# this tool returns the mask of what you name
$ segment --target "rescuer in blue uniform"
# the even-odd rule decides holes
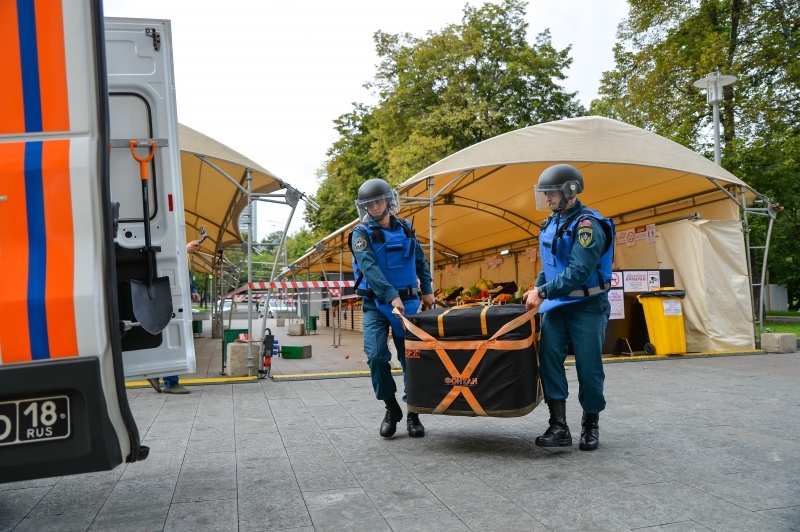
[[[381,179],[370,179],[360,186],[356,205],[361,223],[353,229],[350,238],[357,294],[363,298],[363,319],[364,345],[376,398],[386,403],[386,413],[380,428],[381,437],[390,437],[395,434],[397,421],[402,420],[403,413],[395,397],[397,389],[390,367],[391,354],[388,348],[388,332],[391,327],[398,358],[405,374],[406,361],[405,356],[404,330],[400,321],[392,312],[395,308],[405,316],[416,313],[421,303],[428,307],[433,305],[434,299],[428,263],[408,221],[395,216],[399,208],[399,199],[396,191]],[[407,417],[407,430],[411,437],[424,437],[424,428],[417,413],[408,412]]]
[[[595,450],[599,442],[599,414],[606,406],[603,390],[604,373],[601,355],[610,309],[607,292],[610,287],[614,240],[614,223],[595,211],[584,206],[576,197],[583,189],[583,177],[574,166],[559,164],[543,170],[535,189],[537,209],[553,211],[542,225],[539,237],[543,268],[535,283],[535,288],[524,295],[527,309],[539,308],[542,317],[539,350],[540,368],[545,398],[550,413],[549,426],[543,435],[536,438],[535,444],[544,447],[572,446],[572,439],[566,420],[566,404],[568,386],[564,365],[570,342],[573,347],[579,387],[579,401],[583,409],[582,428],[579,446],[580,450]]]

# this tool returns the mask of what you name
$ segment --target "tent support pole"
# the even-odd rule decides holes
[[[434,194],[434,186],[433,177],[428,177],[429,201],[429,229],[430,227],[429,236],[429,268],[433,277],[434,267],[435,269],[434,262],[434,203],[435,199]]]
[[[742,221],[747,257],[747,264],[750,281],[750,291],[753,310],[754,332],[756,336],[757,344],[760,348],[760,339],[763,331],[765,291],[768,287],[765,285],[768,266],[768,253],[774,221],[779,209],[772,204],[768,198],[763,197],[759,198],[766,206],[762,208],[746,207],[746,190],[741,186]],[[750,239],[750,232],[748,214],[752,215],[769,216],[766,238],[763,246],[752,246]],[[753,253],[757,250],[763,250],[760,269],[758,267],[758,257]],[[757,272],[760,277],[758,283],[754,282],[754,276]]]
[[[247,202],[249,214],[248,219],[247,259],[248,263],[247,268],[247,284],[248,327],[248,377],[252,377],[254,364],[253,347],[252,289],[251,285],[252,281],[252,259],[253,239],[254,221],[255,211],[252,196],[252,174],[250,169],[248,168],[245,176],[247,188]]]

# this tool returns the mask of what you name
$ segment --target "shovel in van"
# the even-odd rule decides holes
[[[155,152],[155,141],[151,141],[149,155],[145,157],[139,157],[134,150],[138,142],[131,139],[130,144],[131,153],[140,166],[140,174],[142,190],[143,217],[145,236],[145,247],[141,250],[145,255],[147,267],[147,278],[143,280],[137,279],[130,279],[132,305],[134,316],[144,330],[153,335],[160,333],[169,323],[173,314],[172,300],[169,277],[154,277],[155,253],[161,249],[152,248],[151,241],[149,207],[148,176],[148,163],[153,159]]]

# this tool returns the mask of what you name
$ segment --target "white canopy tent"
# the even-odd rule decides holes
[[[535,210],[534,186],[544,168],[563,162],[579,167],[586,184],[580,200],[616,221],[619,236],[632,231],[634,246],[617,238],[615,269],[674,269],[676,285],[687,292],[684,308],[689,351],[716,351],[754,348],[752,287],[761,285],[750,273],[747,215],[774,215],[767,200],[729,172],[689,149],[643,129],[602,117],[582,117],[537,125],[501,135],[459,151],[420,172],[397,187],[402,197],[400,215],[413,221],[418,238],[428,246],[436,286],[462,285],[483,277],[504,280],[514,279],[522,287],[533,281],[540,268],[535,254],[540,223],[549,213]],[[318,253],[318,260],[349,264],[349,254],[328,244],[342,241],[341,229],[320,243],[325,251]],[[650,240],[642,238],[648,225],[655,230]],[[302,259],[309,270],[314,249]]]

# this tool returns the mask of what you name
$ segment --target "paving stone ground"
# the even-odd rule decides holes
[[[605,365],[608,408],[600,416],[600,448],[592,453],[577,450],[581,414],[574,369],[568,370],[571,394],[567,404],[568,419],[576,444],[572,448],[542,449],[532,443],[546,428],[548,413],[543,404],[526,416],[515,418],[481,418],[422,415],[426,437],[411,440],[400,423],[397,435],[386,440],[377,433],[385,409],[374,397],[369,377],[315,378],[280,381],[268,379],[237,383],[192,384],[193,379],[219,377],[219,339],[197,338],[198,373],[182,377],[193,393],[169,396],[141,386],[127,391],[144,443],[152,448],[149,459],[107,472],[0,484],[0,531],[107,531],[418,530],[499,530],[800,531],[800,426],[798,422],[800,353],[633,360]],[[333,348],[330,328],[313,337],[287,337],[283,340],[314,342],[313,357],[307,361],[276,359],[273,368],[277,374],[309,373],[365,370],[357,332],[345,335],[340,347]]]

